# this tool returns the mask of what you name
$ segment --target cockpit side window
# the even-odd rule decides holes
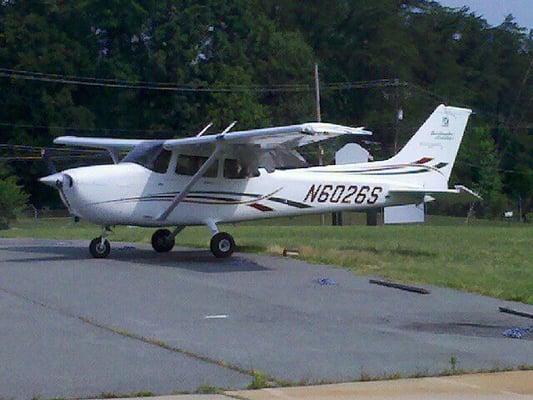
[[[149,141],[137,145],[133,150],[128,153],[121,163],[126,163],[128,162],[135,163],[155,172],[164,173],[167,171],[169,162],[171,157],[171,152],[164,149],[163,146],[164,141]]]
[[[176,174],[190,176],[194,175],[208,159],[208,157],[198,156],[192,156],[188,155],[180,154],[177,159],[176,168],[175,170]],[[212,164],[203,176],[205,177],[216,178],[218,170],[218,163],[216,162]]]
[[[224,159],[224,177],[230,179],[242,179],[259,176],[258,170],[253,170],[247,165],[242,163],[236,159]]]

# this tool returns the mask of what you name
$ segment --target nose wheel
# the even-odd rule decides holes
[[[220,258],[224,258],[228,257],[232,255],[235,249],[235,243],[233,237],[229,234],[225,232],[218,232],[211,238],[210,247],[211,251],[215,257]]]
[[[171,251],[175,244],[175,236],[170,230],[166,229],[160,229],[156,231],[152,236],[151,243],[154,250],[161,253]]]
[[[109,241],[105,238],[101,237],[97,237],[91,241],[89,248],[91,255],[95,258],[105,258],[109,255],[111,248]]]

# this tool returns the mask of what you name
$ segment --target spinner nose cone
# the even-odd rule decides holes
[[[61,188],[66,184],[70,184],[71,186],[72,179],[68,175],[61,173],[57,173],[39,179],[40,182],[52,187],[60,189]]]
[[[54,174],[47,176],[39,179],[40,182],[52,187],[57,187],[62,184],[63,180],[63,178],[62,174]]]

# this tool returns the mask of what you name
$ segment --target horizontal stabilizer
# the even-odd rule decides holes
[[[436,190],[416,189],[394,190],[389,191],[389,194],[392,198],[394,202],[400,202],[408,204],[418,204],[422,202],[430,202],[435,200],[448,203],[465,203],[476,202],[482,200],[481,196],[464,186],[458,185],[453,189],[442,190],[434,191]]]

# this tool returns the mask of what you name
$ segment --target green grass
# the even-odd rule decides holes
[[[283,247],[298,249],[302,258],[311,262],[337,265],[363,275],[375,275],[407,283],[424,283],[484,294],[490,296],[533,304],[533,229],[532,225],[499,222],[477,221],[465,226],[464,219],[435,217],[426,225],[368,227],[361,225],[339,227],[325,226],[317,228],[318,218],[307,218],[278,220],[223,226],[223,230],[231,232],[242,251],[281,254]],[[23,237],[65,239],[91,239],[99,235],[99,227],[85,223],[73,223],[71,219],[47,219],[37,221],[21,220],[8,230],[0,231],[0,237]],[[191,227],[184,230],[177,238],[177,245],[208,248],[210,233],[206,227]],[[138,242],[149,242],[153,229],[117,227],[111,239],[115,241]]]
[[[247,386],[247,389],[251,390],[255,390],[260,389],[271,387],[272,385],[269,381],[268,377],[263,373],[260,371],[256,371],[254,370],[252,375],[252,379],[251,383]]]

